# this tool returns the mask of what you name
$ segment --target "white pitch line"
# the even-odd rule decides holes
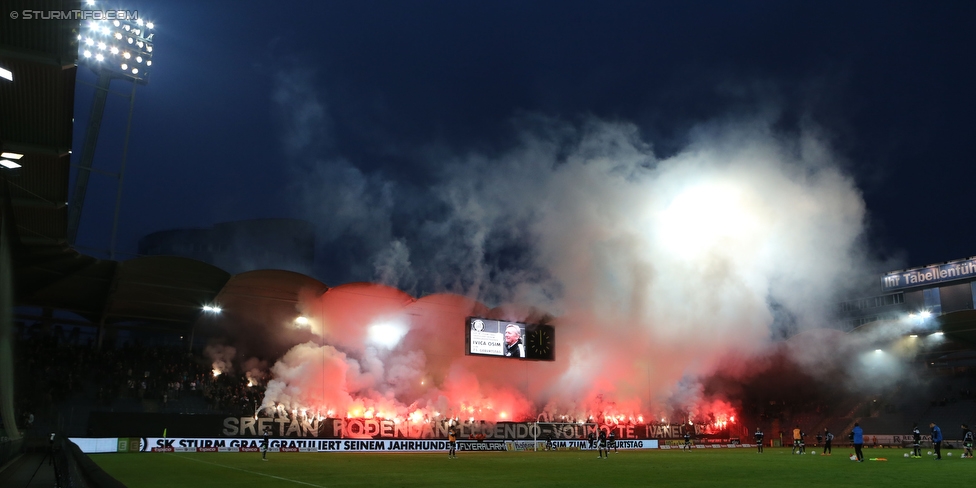
[[[170,453],[168,454],[179,458],[212,465],[234,470],[240,471],[252,474],[276,479],[319,488],[327,488],[324,486],[277,476],[261,473],[239,468],[223,465],[182,456],[177,456],[174,454]]]

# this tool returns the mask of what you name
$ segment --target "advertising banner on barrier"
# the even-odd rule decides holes
[[[447,440],[357,440],[269,439],[268,452],[432,452],[445,451],[449,448]],[[262,451],[264,439],[190,438],[141,438],[139,442],[139,452],[250,452],[257,453]],[[545,441],[458,441],[458,451],[528,451],[545,449]],[[99,439],[71,438],[85,453],[106,452],[117,452],[116,439]],[[658,449],[658,440],[637,440],[635,441],[616,441],[617,449]],[[584,450],[590,448],[588,441],[553,441],[553,447],[559,450]],[[108,449],[109,445],[115,449]]]

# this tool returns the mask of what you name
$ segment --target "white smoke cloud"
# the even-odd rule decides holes
[[[355,245],[371,279],[410,290],[458,292],[492,305],[510,303],[559,316],[557,363],[537,366],[532,383],[510,383],[512,367],[442,352],[463,348],[456,334],[429,335],[422,320],[409,319],[404,342],[418,348],[369,346],[366,320],[339,324],[317,344],[299,344],[275,365],[265,404],[314,405],[359,412],[373,410],[405,412],[420,407],[443,411],[504,405],[508,416],[543,408],[563,408],[579,416],[596,408],[635,412],[691,407],[703,398],[695,379],[721,368],[732,358],[742,361],[764,352],[773,338],[830,324],[832,306],[868,267],[861,244],[867,211],[860,193],[820,132],[809,127],[790,137],[774,132],[766,119],[706,124],[693,130],[685,147],[671,156],[659,158],[634,124],[590,119],[578,125],[537,117],[527,121],[516,146],[495,156],[475,153],[445,159],[428,188],[416,189],[364,173],[345,160],[320,160],[301,176],[305,199],[334,239],[347,239]],[[408,227],[393,225],[402,202],[419,213]],[[284,139],[289,151],[309,142],[303,132]],[[316,96],[281,98],[320,104]],[[293,126],[319,116],[313,111],[295,120]],[[316,374],[330,377],[322,383],[307,383]]]

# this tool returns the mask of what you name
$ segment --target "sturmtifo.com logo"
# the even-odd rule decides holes
[[[39,10],[24,9],[19,11],[9,11],[9,17],[14,20],[93,20],[97,21],[102,20],[136,20],[139,18],[138,11],[129,10]]]

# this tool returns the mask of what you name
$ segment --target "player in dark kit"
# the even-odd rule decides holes
[[[546,443],[545,448],[547,451],[551,451],[555,449],[553,449],[552,435],[553,434],[549,433],[546,438]]]
[[[269,447],[270,442],[271,430],[270,426],[266,426],[263,433],[262,450],[262,460],[267,462],[267,457],[266,457]]]
[[[596,438],[594,433],[590,432],[588,435],[589,445],[590,449],[592,449],[596,447]]]
[[[815,447],[819,447],[820,445],[823,441],[823,435],[819,433],[816,436],[816,440]]]
[[[758,426],[754,435],[757,447],[757,453],[763,453],[764,434]]]
[[[962,424],[961,426],[963,430],[963,443],[965,451],[962,456],[964,458],[973,458],[973,454],[974,434],[969,428],[967,424]]]
[[[917,423],[915,423],[912,430],[913,448],[912,458],[921,459],[921,434]]]
[[[824,437],[825,441],[824,448],[822,454],[825,455],[831,455],[831,449],[832,441],[834,438],[833,434],[829,432],[829,430],[825,427],[824,433]]]
[[[598,448],[599,458],[603,458],[605,453],[607,459],[609,456],[609,450],[607,447],[607,436],[606,431],[600,430],[598,441]]]
[[[457,432],[455,427],[451,426],[449,429],[449,440],[448,444],[449,450],[449,459],[456,459],[457,439]]]
[[[617,449],[615,432],[611,431],[608,438],[607,451],[612,448],[617,453]]]
[[[683,437],[684,439],[684,443],[683,450],[691,450],[691,448],[690,433],[686,431]]]

